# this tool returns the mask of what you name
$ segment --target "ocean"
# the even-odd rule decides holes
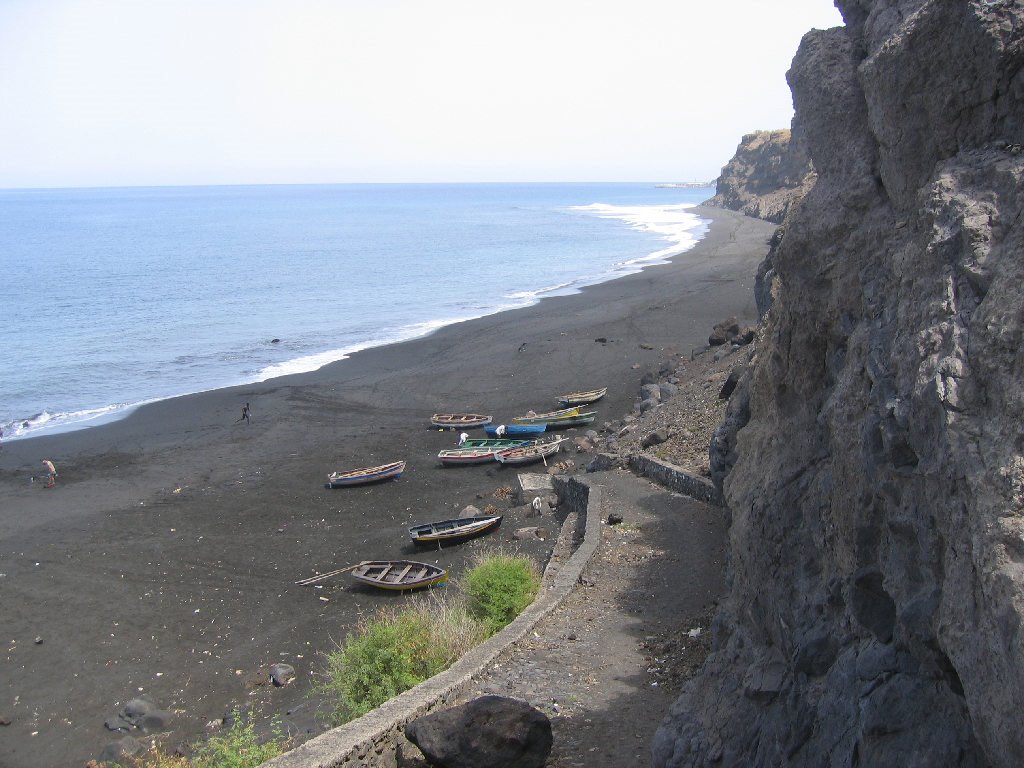
[[[418,337],[448,324],[529,304],[642,269],[693,247],[707,227],[689,208],[713,194],[712,189],[630,184],[470,184],[253,186],[0,190],[0,292],[4,317],[0,329],[0,427],[6,440],[94,426],[154,400],[313,370],[360,349]]]

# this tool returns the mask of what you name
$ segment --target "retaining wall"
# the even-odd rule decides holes
[[[688,473],[674,465],[643,454],[631,454],[628,458],[628,465],[636,473],[650,479],[666,488],[715,506],[724,507],[724,501],[712,482]]]

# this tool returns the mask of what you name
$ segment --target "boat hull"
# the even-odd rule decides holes
[[[607,392],[607,388],[601,388],[601,389],[571,393],[558,398],[558,402],[566,407],[587,405],[597,401],[604,397]]]
[[[559,439],[549,443],[544,443],[531,446],[507,449],[496,453],[495,458],[499,463],[511,465],[519,465],[532,463],[544,460],[559,451],[564,438]]]
[[[578,415],[580,411],[580,407],[573,407],[550,412],[516,417],[511,420],[513,424],[550,424]]]
[[[375,483],[400,477],[404,470],[406,465],[405,461],[401,461],[375,467],[366,467],[352,470],[342,473],[331,473],[328,477],[328,485],[333,488],[337,488]]]
[[[590,412],[588,413],[582,413],[577,416],[562,419],[548,423],[548,429],[555,429],[581,425],[594,422],[596,418],[596,412]]]
[[[548,430],[563,428],[583,424],[592,423],[596,418],[596,412],[578,413],[555,417],[548,417],[543,422]],[[542,419],[544,415],[534,417],[519,417],[522,419]]]
[[[487,425],[491,423],[491,416],[478,414],[434,414],[431,418],[431,426],[442,429],[462,429],[478,427]]]
[[[443,450],[438,453],[438,459],[444,466],[451,466],[470,465],[488,463],[493,462],[494,453],[499,448],[456,448],[458,449]]]
[[[546,423],[530,424],[513,424],[506,425],[506,435],[530,435],[542,433],[546,431]],[[490,435],[496,435],[498,427],[494,425],[485,426],[485,432]]]
[[[468,439],[457,447],[460,448],[490,448],[501,449],[524,446],[530,444],[535,441],[523,439]]]
[[[380,589],[392,591],[404,591],[429,587],[438,584],[447,583],[448,575],[445,570],[435,565],[415,561],[397,560],[395,561],[365,561],[354,567],[349,574],[358,582]]]
[[[486,534],[500,527],[502,520],[502,516],[475,516],[421,524],[409,528],[410,537],[415,544],[421,546],[430,546],[460,543],[472,538]]]

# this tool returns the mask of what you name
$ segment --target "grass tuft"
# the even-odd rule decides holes
[[[254,768],[281,754],[288,748],[289,741],[281,736],[279,725],[274,721],[272,738],[262,742],[256,733],[254,720],[236,709],[233,713],[232,722],[226,731],[196,745],[193,756],[189,758],[166,753],[157,742],[141,757],[129,759],[131,768]]]
[[[383,610],[371,619],[362,621],[337,650],[326,654],[326,669],[314,692],[323,695],[330,706],[329,719],[335,725],[354,719],[445,669],[486,636],[484,630],[461,605],[448,599],[436,597],[429,601],[418,601],[400,610]]]
[[[486,627],[488,635],[496,633],[518,616],[533,600],[540,587],[541,577],[538,567],[529,557],[496,551],[481,554],[476,565],[469,570],[462,579],[461,586],[465,594],[469,612]]]

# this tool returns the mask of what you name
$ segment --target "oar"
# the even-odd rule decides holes
[[[323,580],[339,575],[348,571],[352,570],[362,564],[362,562],[348,567],[302,579],[294,583],[298,585],[311,585]]]

